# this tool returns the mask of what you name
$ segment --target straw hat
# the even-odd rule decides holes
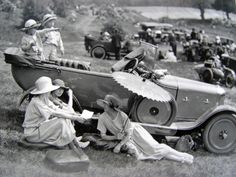
[[[52,85],[52,83],[51,78],[44,76],[40,77],[40,78],[36,80],[35,85],[35,89],[30,92],[30,93],[35,95],[40,94],[41,94],[53,91],[61,87],[59,86]]]
[[[48,22],[52,20],[56,20],[57,19],[56,15],[52,14],[47,14],[43,16],[42,23],[43,26]]]
[[[115,96],[113,95],[106,95],[104,99],[103,101],[103,99],[99,99],[98,98],[97,103],[100,107],[104,108],[105,104],[109,105],[111,108],[117,108],[121,106],[120,100]]]
[[[60,79],[56,79],[52,81],[53,85],[60,86],[60,88],[62,88],[66,90],[70,89],[68,88],[70,87],[66,87],[64,81]]]
[[[36,20],[30,19],[26,21],[24,27],[25,28],[22,28],[23,31],[34,28],[37,28],[41,25],[39,24],[35,21]]]

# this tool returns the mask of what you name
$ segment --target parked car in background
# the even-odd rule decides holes
[[[227,64],[227,65],[222,64],[220,60],[219,60],[217,56],[214,56],[204,62],[204,64],[200,64],[196,66],[195,67],[196,72],[198,73],[200,80],[201,80],[208,83],[217,83],[224,84],[226,87],[231,88],[235,85],[236,78],[234,70],[233,70],[228,67],[227,61],[224,62]]]
[[[122,109],[129,115],[131,120],[140,124],[152,134],[163,135],[179,135],[196,133],[200,134],[205,146],[210,152],[219,153],[227,153],[234,150],[236,145],[236,109],[224,103],[225,97],[225,90],[219,86],[209,84],[197,81],[174,76],[167,74],[161,74],[157,71],[152,70],[143,64],[146,60],[150,60],[150,56],[143,50],[135,51],[131,53],[117,63],[120,66],[118,70],[122,72],[130,72],[130,75],[137,74],[143,81],[148,80],[158,86],[158,89],[165,90],[171,99],[168,101],[155,101],[135,94],[126,89],[115,81],[110,73],[105,73],[90,71],[85,68],[87,67],[76,68],[63,64],[63,62],[51,62],[37,61],[25,57],[18,53],[16,49],[10,48],[4,52],[6,63],[11,64],[12,75],[17,84],[27,93],[34,86],[34,82],[41,76],[47,76],[53,79],[63,79],[69,87],[73,89],[74,99],[78,104],[74,104],[75,106],[80,105],[83,109],[87,109],[102,113],[102,109],[96,104],[96,99],[102,99],[109,93],[113,93],[118,94],[122,102]],[[152,93],[152,87],[146,91]],[[137,85],[137,87],[142,87],[142,85]]]
[[[113,57],[115,56],[115,50],[111,42],[112,41],[104,40],[100,40],[90,35],[85,35],[84,39],[85,49],[90,53],[91,57],[99,59],[103,59]],[[130,40],[126,40],[122,42],[121,55],[122,56],[124,56],[133,50],[133,48],[137,45],[137,41]]]

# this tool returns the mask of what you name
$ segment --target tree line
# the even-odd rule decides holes
[[[23,9],[23,21],[30,18],[37,19],[41,19],[42,15],[46,13],[54,12],[59,16],[64,17],[66,16],[66,12],[68,9],[72,9],[77,7],[81,5],[88,5],[95,4],[99,5],[106,4],[114,4],[118,6],[170,6],[191,7],[198,8],[200,12],[201,19],[204,20],[205,18],[205,9],[210,8],[225,11],[227,19],[230,19],[230,13],[236,13],[236,0],[39,0],[0,0],[0,9],[3,11],[12,11],[17,7]]]

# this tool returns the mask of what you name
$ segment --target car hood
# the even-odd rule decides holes
[[[221,87],[217,85],[214,85],[198,81],[193,80],[180,77],[169,75],[167,75],[165,76],[159,80],[160,85],[164,85],[163,86],[175,89],[192,91],[209,93],[210,94],[217,94],[221,95],[225,94],[225,90]]]

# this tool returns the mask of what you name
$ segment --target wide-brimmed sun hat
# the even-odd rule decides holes
[[[66,90],[70,89],[68,88],[70,87],[65,86],[65,84],[63,80],[59,79],[56,79],[52,81],[52,83],[53,85],[60,86],[60,88],[62,88]]]
[[[41,94],[53,91],[61,87],[59,86],[53,85],[52,82],[51,78],[44,76],[41,77],[35,81],[35,89],[30,92],[30,93],[34,95]]]
[[[26,21],[24,26],[25,27],[21,29],[24,31],[30,29],[37,28],[41,25],[35,21],[36,20],[30,19]]]
[[[104,108],[105,104],[108,105],[113,108],[119,108],[121,106],[121,102],[120,102],[119,98],[115,97],[117,96],[111,95],[106,95],[104,99],[99,99],[96,101],[99,106],[103,108]]]
[[[48,22],[52,20],[56,20],[57,19],[56,15],[52,14],[47,14],[43,16],[42,23],[43,26]]]

